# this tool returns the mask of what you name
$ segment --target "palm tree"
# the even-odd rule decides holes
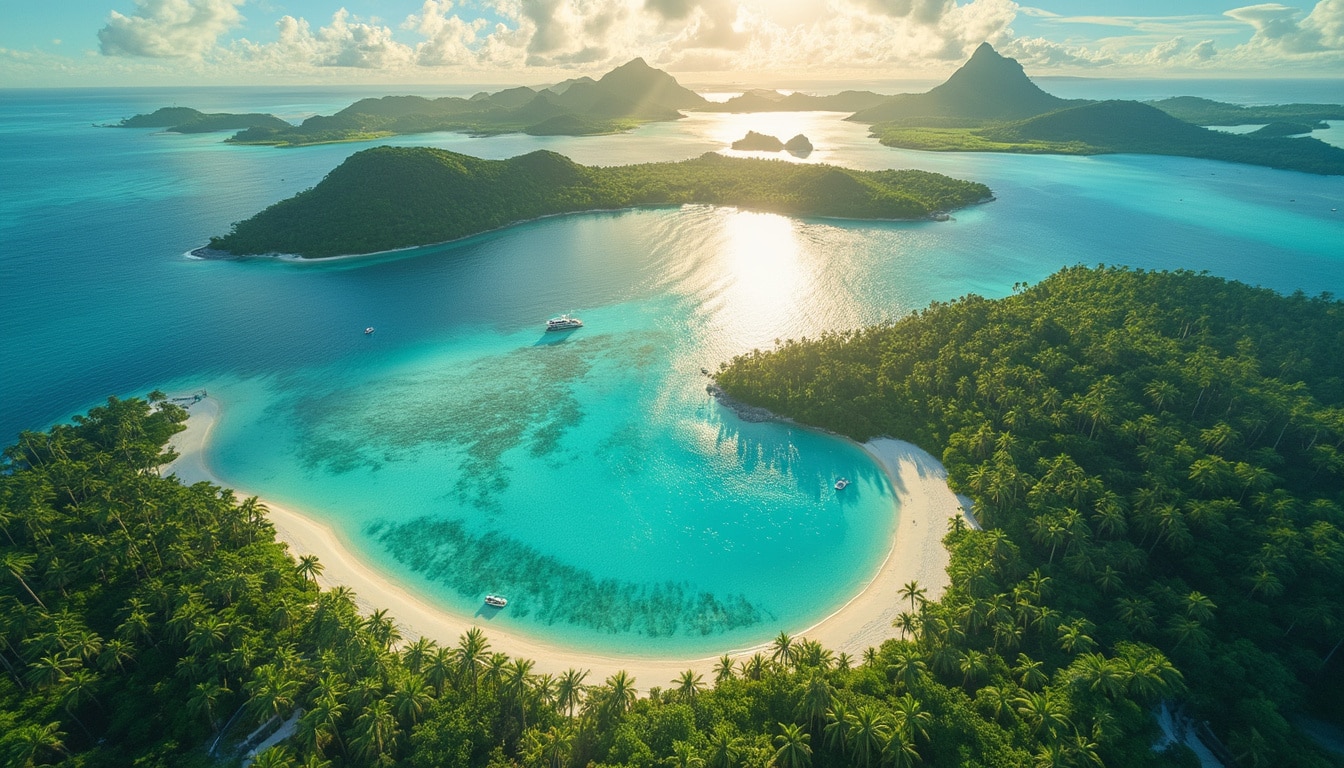
[[[920,758],[919,754],[914,745],[900,729],[896,729],[884,745],[883,752],[884,764],[889,764],[897,768],[911,768]]]
[[[890,737],[892,728],[885,714],[873,704],[865,704],[855,713],[850,734],[853,755],[857,762],[866,768],[870,768],[875,762],[880,760],[887,741]]]
[[[419,674],[427,659],[431,658],[437,646],[433,641],[422,636],[413,643],[403,648],[402,659],[407,669],[414,674]]]
[[[59,723],[52,722],[42,726],[28,725],[18,729],[11,741],[12,750],[9,754],[15,766],[25,766],[32,765],[38,755],[45,751],[55,752],[70,757],[70,753],[64,746],[65,733],[59,731]]]
[[[257,768],[294,768],[295,762],[286,745],[274,745],[259,754],[252,760],[251,765]]]
[[[707,755],[706,768],[737,768],[741,749],[741,740],[732,734],[727,728],[720,725],[709,738]]]
[[[199,682],[193,687],[191,696],[186,701],[186,709],[188,713],[201,717],[205,720],[212,732],[218,729],[215,708],[221,696],[228,694],[230,690],[212,681]]]
[[[911,613],[915,612],[916,608],[915,604],[917,600],[922,603],[926,600],[927,590],[920,587],[918,581],[912,580],[904,585],[899,592],[900,597],[910,599],[911,609]]]
[[[317,583],[317,577],[321,575],[324,570],[324,566],[320,562],[316,555],[308,554],[300,557],[296,570],[299,576],[314,583]]]
[[[553,725],[545,732],[541,734],[539,745],[541,757],[549,768],[562,768],[571,753],[574,740],[574,732],[568,728],[559,728]]]
[[[798,706],[798,713],[813,725],[813,733],[820,730],[824,722],[826,714],[830,709],[833,696],[831,687],[824,674],[815,670],[810,676],[803,696]]]
[[[843,701],[836,700],[826,712],[827,724],[824,729],[827,748],[842,755],[847,753],[849,749],[850,735],[853,723],[853,716]]]
[[[473,694],[475,695],[480,667],[484,664],[486,652],[489,648],[489,643],[481,629],[477,627],[473,627],[460,637],[457,652],[457,658],[459,675],[470,680]]]
[[[0,558],[0,562],[4,567],[20,584],[29,595],[44,611],[48,609],[28,584],[24,577],[36,560],[36,554],[23,553],[16,551],[6,551]]]
[[[968,689],[980,683],[989,673],[988,661],[986,655],[973,649],[969,649],[961,656],[959,667],[963,674],[963,685]]]
[[[892,701],[896,716],[896,732],[901,733],[911,741],[928,739],[928,727],[932,722],[932,715],[922,710],[919,701],[908,692]]]
[[[367,762],[371,762],[376,765],[395,764],[390,753],[397,734],[397,723],[388,699],[377,699],[355,720],[353,737],[350,743],[355,752]]]
[[[1049,679],[1044,670],[1043,662],[1032,659],[1024,653],[1019,653],[1013,671],[1022,686],[1028,690],[1034,691],[1039,689],[1047,683]]]
[[[442,697],[445,685],[454,674],[456,663],[456,654],[453,649],[437,647],[432,652],[424,669],[427,681],[434,687],[436,697]]]
[[[810,768],[812,751],[809,743],[811,737],[799,725],[779,723],[780,734],[774,737],[774,743],[778,748],[774,756],[773,764],[779,768]]]
[[[781,665],[782,667],[787,668],[792,664],[795,658],[795,650],[792,637],[785,632],[781,632],[774,641],[772,645],[773,652],[771,658],[772,661]]]
[[[607,697],[607,704],[612,714],[619,716],[624,714],[634,702],[638,694],[637,690],[634,686],[635,680],[631,677],[623,669],[608,678],[605,683],[608,688]]]
[[[749,680],[761,680],[764,675],[767,663],[763,655],[758,652],[747,660],[740,662],[741,668],[741,676]]]
[[[896,652],[893,657],[894,662],[887,667],[887,672],[899,685],[908,690],[918,683],[927,670],[927,665],[917,652],[909,649],[903,649]]]
[[[584,689],[583,681],[588,674],[588,670],[579,671],[574,668],[570,668],[560,676],[557,686],[556,699],[557,706],[565,711],[572,718],[575,709],[582,699]]]
[[[838,672],[847,672],[853,667],[853,660],[849,653],[842,652],[836,656],[835,667]]]
[[[1186,616],[1202,624],[1207,624],[1213,617],[1213,613],[1217,607],[1211,599],[1197,591],[1193,591],[1184,599],[1186,610]]]
[[[405,676],[397,685],[392,694],[392,704],[393,710],[397,717],[407,729],[418,723],[432,703],[433,699],[426,688],[426,682],[417,674],[412,673]]]
[[[514,701],[518,707],[522,729],[526,730],[526,703],[532,669],[536,663],[531,660],[518,658],[512,661],[506,668],[504,673],[502,693],[505,699]]]
[[[681,674],[678,678],[672,681],[676,686],[676,690],[687,703],[694,703],[700,691],[705,687],[701,675],[689,669]]]
[[[715,682],[716,685],[734,677],[734,663],[730,655],[726,654],[720,657],[714,668]]]

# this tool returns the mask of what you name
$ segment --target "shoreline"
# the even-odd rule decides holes
[[[431,604],[392,579],[368,566],[343,543],[334,529],[319,520],[260,498],[276,531],[276,540],[286,544],[292,556],[316,555],[325,569],[317,581],[324,589],[343,584],[353,590],[361,613],[385,608],[395,620],[406,642],[422,635],[451,648],[471,626],[483,629],[492,649],[535,661],[537,672],[561,673],[569,668],[590,669],[589,682],[598,683],[621,669],[633,676],[641,690],[668,685],[687,668],[711,678],[714,665],[724,653],[738,660],[768,649],[769,641],[746,648],[725,649],[711,656],[655,656],[600,653],[541,639],[516,631],[491,625],[489,618],[454,611]],[[884,470],[901,505],[891,547],[881,565],[866,586],[812,626],[790,633],[795,638],[813,639],[836,653],[847,652],[857,660],[864,649],[900,635],[891,622],[910,604],[898,594],[907,581],[918,581],[930,600],[936,600],[949,585],[946,570],[950,556],[941,543],[948,519],[961,514],[975,527],[967,501],[954,495],[946,483],[946,473],[936,458],[910,443],[890,438],[877,438],[859,445]],[[164,476],[175,475],[184,485],[204,481],[227,488],[205,462],[210,436],[222,412],[219,400],[208,396],[190,405],[187,428],[170,441],[180,456],[160,470]],[[240,498],[256,495],[245,489],[234,488]]]

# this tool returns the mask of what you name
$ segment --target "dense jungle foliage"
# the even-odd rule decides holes
[[[438,149],[380,147],[353,154],[316,186],[234,225],[231,234],[212,239],[209,248],[235,254],[292,253],[312,258],[371,252],[447,241],[545,215],[579,211],[693,203],[722,204],[795,215],[857,218],[912,219],[974,203],[991,196],[986,186],[919,170],[857,171],[830,166],[725,157],[711,153],[688,161],[610,167],[582,166],[554,152],[538,151],[506,160],[486,160]]]
[[[984,151],[1041,154],[1090,154],[1129,153],[1170,155],[1217,160],[1328,175],[1344,175],[1344,150],[1311,137],[1290,138],[1281,131],[1238,135],[1212,130],[1180,120],[1153,106],[1133,101],[1106,101],[1071,107],[1020,121],[975,125],[925,125],[897,122],[875,125],[872,130],[884,145],[931,151]]]
[[[1187,684],[1181,699],[1211,724],[1241,766],[1341,764],[1308,747],[1291,720],[1302,711],[1344,722],[1344,653],[1344,434],[1344,304],[1329,297],[1286,296],[1205,275],[1075,267],[996,302],[970,296],[914,314],[893,324],[799,341],[738,357],[716,379],[733,398],[859,439],[885,434],[905,437],[941,454],[955,488],[972,496],[985,530],[954,538],[954,587],[940,603],[920,611],[921,631],[958,631],[963,654],[983,654],[990,668],[1004,669],[1021,650],[1055,676],[1089,653],[1110,656],[1138,641],[1156,646],[1174,662]],[[1032,595],[1027,622],[1007,620],[1025,593]]]
[[[448,645],[400,636],[394,618],[380,610],[361,616],[348,589],[318,589],[319,561],[307,555],[296,561],[277,543],[263,505],[206,483],[186,487],[155,469],[172,457],[162,448],[187,415],[155,393],[150,400],[114,400],[46,433],[25,433],[5,453],[0,482],[0,663],[0,765],[231,766],[275,731],[292,726],[293,734],[262,751],[253,766],[493,766],[753,767],[858,766],[1191,765],[1183,746],[1154,753],[1153,706],[1182,692],[1182,676],[1154,646],[1116,641],[1072,612],[1050,607],[1071,589],[1005,539],[958,528],[950,531],[957,587],[944,603],[927,602],[918,583],[905,585],[910,608],[900,621],[902,635],[855,658],[785,634],[752,658],[720,660],[712,673],[689,671],[672,680],[635,680],[623,671],[599,682],[582,670],[537,675],[533,662],[496,653],[478,629]],[[1011,582],[1011,592],[968,603]]]

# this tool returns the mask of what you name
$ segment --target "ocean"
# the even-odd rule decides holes
[[[896,496],[877,466],[849,442],[790,425],[744,423],[705,393],[706,375],[734,355],[783,340],[890,320],[970,292],[993,298],[1078,263],[1203,271],[1284,292],[1344,293],[1344,179],[1206,161],[1148,156],[1071,157],[933,154],[885,148],[837,114],[696,115],[607,137],[421,135],[381,143],[439,147],[492,159],[548,148],[590,165],[676,160],[722,150],[750,129],[785,137],[804,132],[818,149],[808,160],[866,169],[919,168],[986,183],[997,198],[940,222],[866,222],[792,218],[701,205],[547,218],[457,242],[369,258],[325,263],[192,260],[187,252],[266,206],[310,186],[368,142],[290,149],[226,146],[225,134],[183,135],[95,126],[172,104],[212,111],[270,111],[291,119],[332,111],[384,89],[350,88],[0,90],[0,299],[8,313],[0,348],[0,436],[44,427],[116,395],[207,390],[225,406],[208,460],[221,479],[321,518],[369,562],[429,600],[459,611],[475,611],[486,591],[508,593],[511,607],[492,620],[515,631],[600,649],[685,654],[741,647],[810,625],[861,588],[887,553]],[[1258,98],[1264,84],[1190,81],[1164,94],[1147,81],[1109,84],[1110,93]],[[1338,81],[1294,81],[1292,101],[1340,101]],[[581,331],[547,335],[543,322],[565,311],[585,320]],[[481,88],[416,88],[395,92],[468,94]],[[841,493],[831,487],[840,475],[855,481]]]

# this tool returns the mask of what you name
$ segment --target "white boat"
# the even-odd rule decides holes
[[[366,327],[365,331],[363,332],[367,335],[374,333],[375,329],[374,327]]]
[[[506,606],[508,601],[505,597],[493,594],[488,594],[485,598],[485,603],[490,606],[495,607],[502,607]]]
[[[851,482],[847,478],[841,477],[836,482],[834,487],[837,491],[845,489]]]
[[[582,327],[584,323],[579,319],[565,314],[547,321],[546,331],[557,331],[568,330]]]

